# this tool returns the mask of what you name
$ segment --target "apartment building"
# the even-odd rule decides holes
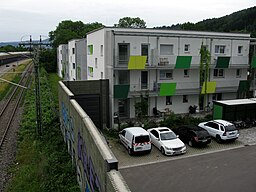
[[[87,45],[85,37],[84,39],[74,39],[69,41],[67,45],[68,49],[68,69],[69,77],[67,80],[73,81],[78,80],[87,80]]]
[[[58,76],[64,79],[68,79],[68,49],[67,44],[62,44],[58,46],[57,51],[57,72]]]
[[[250,85],[247,79],[249,64],[249,54],[250,34],[209,32],[147,29],[115,28],[105,27],[88,33],[86,39],[76,39],[68,42],[68,70],[67,80],[84,80],[109,79],[110,115],[113,121],[114,113],[121,117],[128,118],[132,118],[136,116],[135,104],[141,101],[141,96],[148,104],[148,115],[153,116],[153,108],[163,111],[172,111],[177,114],[188,113],[190,106],[198,106],[198,109],[203,110],[206,102],[212,104],[212,100],[223,100],[240,98],[244,97],[244,92],[250,89]],[[210,55],[209,71],[209,75],[203,78],[204,81],[200,83],[200,74],[205,74],[200,72],[200,51],[201,47],[209,51]],[[201,96],[207,94],[206,98]]]
[[[239,93],[248,89],[247,74],[249,66],[249,52],[250,34],[208,32],[147,29],[114,28],[105,27],[87,34],[88,66],[90,79],[109,79],[110,83],[110,92],[111,114],[117,113],[121,117],[125,117],[132,118],[136,116],[135,111],[135,103],[139,102],[142,95],[148,103],[148,115],[153,115],[153,108],[160,110],[169,110],[175,113],[187,113],[189,110],[189,106],[198,106],[202,109],[204,108],[203,104],[216,100],[235,99],[239,97]],[[200,51],[202,44],[210,53],[209,76],[202,86],[200,84]],[[207,93],[207,97],[199,97],[201,93],[203,94]]]

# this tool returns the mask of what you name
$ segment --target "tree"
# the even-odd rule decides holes
[[[61,44],[67,44],[69,40],[74,39],[76,39],[85,38],[87,33],[93,30],[104,26],[102,24],[97,22],[84,24],[82,21],[76,21],[74,22],[70,20],[66,20],[61,22],[60,22],[58,26],[57,25],[56,30],[49,32],[50,41],[52,41],[52,44],[54,48],[56,48]]]
[[[202,88],[204,82],[205,84],[204,93],[201,93],[204,94],[204,104],[203,102],[204,110],[205,110],[207,94],[207,85],[209,74],[209,70],[210,60],[211,56],[209,50],[206,49],[206,46],[203,45],[203,43],[201,44],[200,53],[200,85]],[[201,94],[200,98],[203,96]]]
[[[57,65],[56,61],[57,59],[55,49],[42,49],[40,52],[40,56],[39,60],[40,62],[40,66],[44,67],[47,72],[50,73],[56,72]]]
[[[146,22],[142,19],[141,19],[138,17],[134,18],[128,17],[124,17],[120,19],[119,20],[118,24],[114,24],[114,27],[131,28],[146,28]]]

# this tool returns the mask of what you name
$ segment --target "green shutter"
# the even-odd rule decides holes
[[[249,91],[250,87],[250,81],[246,80],[240,80],[238,90],[238,92],[244,92]]]
[[[218,57],[217,59],[217,63],[215,68],[228,68],[229,67],[230,57]]]
[[[214,104],[213,109],[213,117],[214,121],[216,119],[222,119],[223,107],[216,104]]]
[[[176,61],[176,63],[175,68],[178,69],[189,69],[191,64],[192,56],[177,56]]]
[[[159,96],[170,96],[175,95],[176,91],[176,83],[161,83],[160,86],[160,91]]]
[[[128,96],[129,91],[130,87],[130,85],[114,85],[114,98],[122,99],[126,99]]]
[[[147,61],[147,56],[130,56],[128,65],[128,69],[131,70],[138,69],[136,70],[141,69],[145,69],[146,59]]]
[[[256,56],[253,56],[251,64],[251,68],[256,68]]]

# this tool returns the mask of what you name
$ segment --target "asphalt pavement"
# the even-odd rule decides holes
[[[242,146],[238,148],[217,152],[195,156],[158,163],[151,164],[119,169],[132,192],[168,192],[172,191],[177,192],[256,192],[256,145],[251,146]]]

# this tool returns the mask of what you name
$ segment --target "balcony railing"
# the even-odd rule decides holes
[[[146,66],[151,67],[170,67],[174,68],[175,67],[177,55],[165,56],[158,55],[154,55],[150,54],[148,57],[147,61]],[[249,60],[247,56],[232,56],[230,59],[230,63],[229,63],[231,67],[239,67],[248,66],[248,64]],[[129,60],[129,56],[116,56],[115,59],[115,67],[127,67],[128,65]],[[198,68],[200,65],[200,57],[199,55],[197,56],[192,56],[191,64],[191,68]],[[211,56],[211,60],[210,67],[215,67],[215,66],[217,63],[218,56]]]

